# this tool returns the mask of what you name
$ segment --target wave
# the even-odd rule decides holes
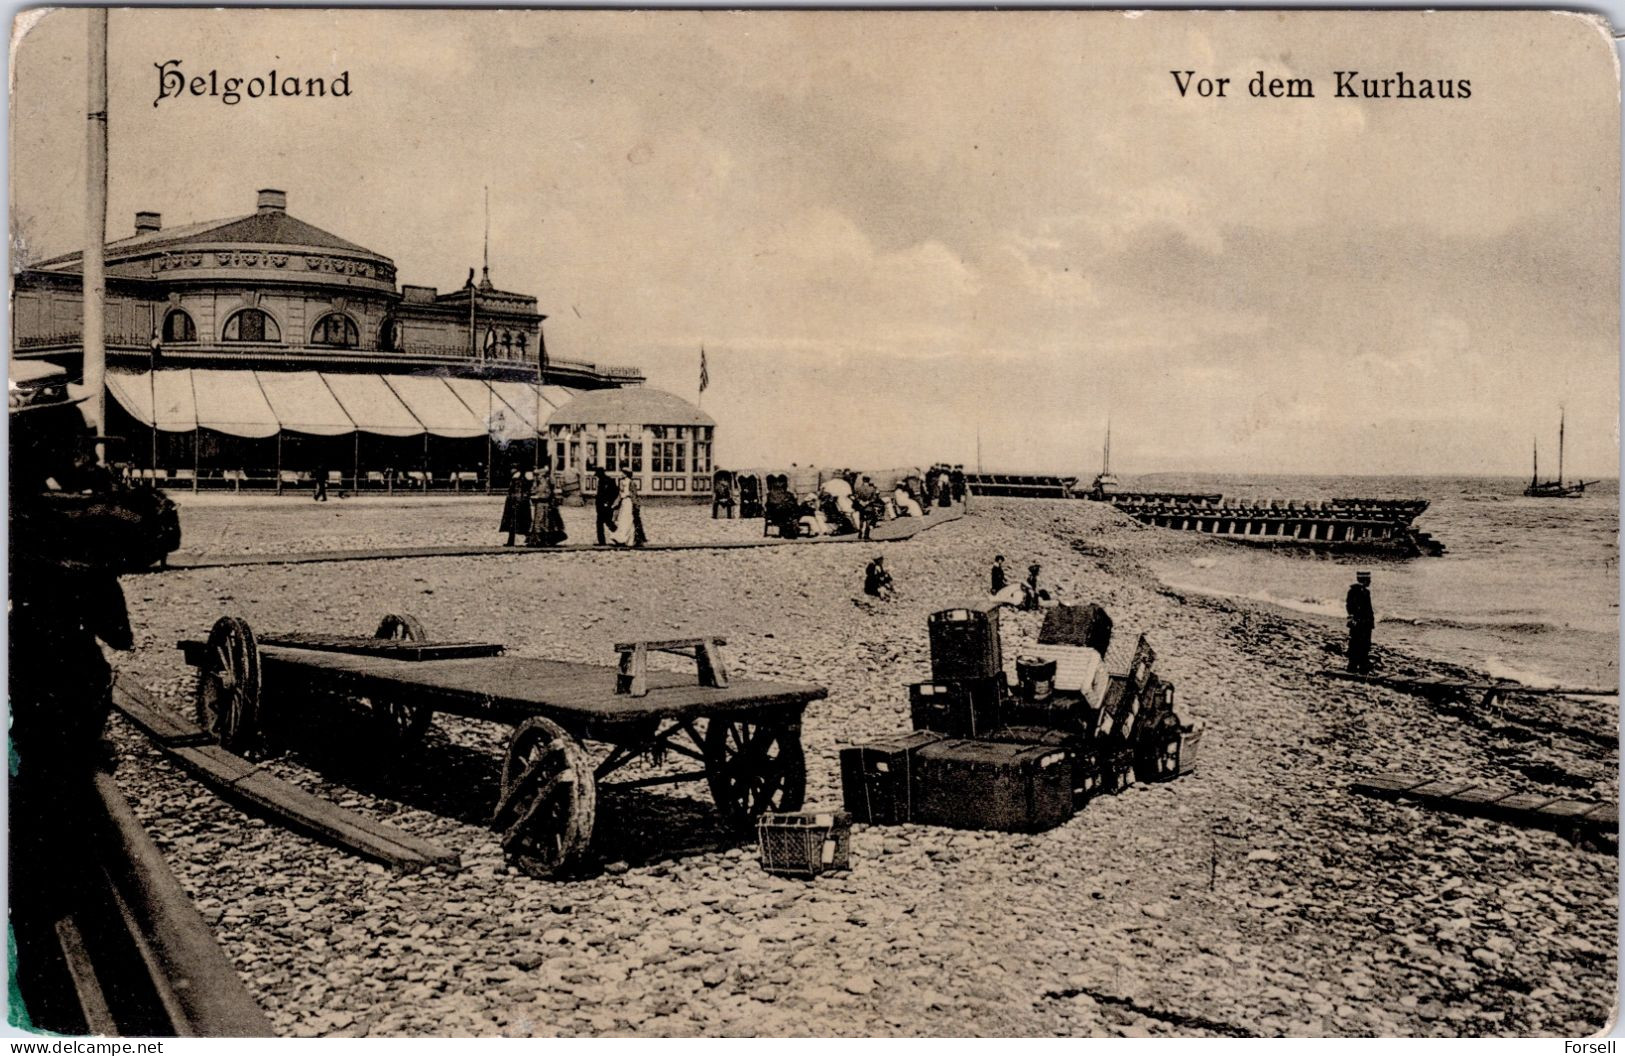
[[[1493,630],[1521,634],[1541,634],[1567,629],[1558,624],[1534,620],[1502,620],[1491,618],[1478,619],[1447,617],[1424,617],[1396,613],[1378,616],[1378,623],[1394,623],[1426,628],[1469,630]]]
[[[1485,672],[1492,678],[1498,680],[1510,680],[1531,688],[1549,688],[1561,685],[1560,681],[1544,672],[1533,669],[1516,667],[1506,662],[1499,656],[1491,655],[1483,658]]]
[[[1345,617],[1345,610],[1339,605],[1319,599],[1295,599],[1278,596],[1266,590],[1247,592],[1230,592],[1183,583],[1165,580],[1164,585],[1176,591],[1212,597],[1252,601],[1307,614],[1341,619]]]
[[[1481,619],[1389,613],[1378,615],[1378,624],[1395,624],[1421,628],[1500,632],[1524,635],[1541,635],[1576,628],[1538,620],[1485,618]],[[1309,615],[1340,620],[1346,619],[1346,611],[1341,604],[1317,598],[1290,598],[1263,589],[1247,592],[1227,591],[1164,579],[1164,585],[1175,591],[1218,598],[1250,601]]]

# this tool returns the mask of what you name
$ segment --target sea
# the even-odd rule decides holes
[[[1617,688],[1619,668],[1619,495],[1617,479],[1590,486],[1581,498],[1531,499],[1521,495],[1526,480],[1512,478],[1346,477],[1156,474],[1121,478],[1121,490],[1221,493],[1229,500],[1319,500],[1339,497],[1426,498],[1431,506],[1413,522],[1447,546],[1444,556],[1407,559],[1260,549],[1239,545],[1212,548],[1200,557],[1172,558],[1152,566],[1165,585],[1182,592],[1247,599],[1342,626],[1346,591],[1358,569],[1371,570],[1373,603],[1378,620],[1374,641],[1457,664],[1494,678],[1510,678],[1532,686]]]

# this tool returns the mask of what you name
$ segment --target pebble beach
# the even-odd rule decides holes
[[[763,873],[753,843],[719,828],[703,784],[601,796],[592,873],[572,882],[537,881],[506,865],[488,821],[508,729],[440,715],[417,755],[392,764],[366,752],[343,715],[314,716],[291,753],[264,764],[277,777],[459,852],[463,868],[400,876],[241,812],[185,776],[119,716],[111,720],[120,785],[278,1033],[288,1036],[1587,1036],[1606,1029],[1615,1008],[1618,864],[1615,847],[1353,795],[1347,785],[1362,774],[1400,769],[1614,803],[1618,794],[1616,715],[1611,703],[1512,698],[1495,710],[1443,707],[1413,696],[1315,677],[1343,663],[1341,623],[1163,587],[1150,567],[1227,544],[1141,526],[1107,506],[1084,502],[976,499],[966,516],[895,543],[664,552],[588,551],[167,571],[123,579],[138,647],[115,660],[120,677],[189,716],[193,678],[174,646],[231,613],[257,629],[370,633],[386,612],[414,613],[433,637],[502,642],[510,654],[612,665],[614,642],[707,633],[725,636],[734,675],[826,685],[803,719],[810,805],[840,806],[839,747],[909,728],[907,684],[930,678],[926,615],[982,596],[995,552],[1017,569],[1037,561],[1058,600],[1103,604],[1120,632],[1145,632],[1182,717],[1206,727],[1194,774],[1090,801],[1067,825],[1031,836],[914,826],[854,827],[851,870],[804,882]],[[279,500],[181,496],[185,555],[495,543],[502,498]],[[710,521],[708,507],[649,506],[644,513],[651,540],[693,542],[759,537],[760,521]],[[1382,673],[1467,674],[1383,643],[1373,651]],[[863,565],[881,551],[899,589],[889,604],[862,598]],[[1038,614],[1004,612],[1005,653],[1037,634]],[[565,508],[572,543],[590,540],[592,510]]]

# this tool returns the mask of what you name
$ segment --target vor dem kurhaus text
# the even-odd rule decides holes
[[[1363,76],[1359,70],[1333,70],[1333,98],[1417,100],[1449,99],[1464,100],[1471,98],[1471,82],[1465,78],[1413,77],[1401,71],[1378,77]],[[1260,69],[1246,84],[1247,94],[1255,98],[1316,98],[1314,80],[1306,77],[1273,78]],[[1181,98],[1230,98],[1231,77],[1199,76],[1195,70],[1170,70],[1177,92]]]

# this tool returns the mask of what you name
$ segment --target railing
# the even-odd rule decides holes
[[[269,354],[285,356],[338,354],[362,354],[416,358],[433,358],[466,363],[483,359],[478,354],[471,356],[467,344],[411,344],[406,347],[389,350],[381,349],[375,340],[365,340],[355,345],[345,346],[272,342],[251,342],[199,341],[166,343],[163,347],[168,352]],[[583,372],[608,378],[643,380],[642,368],[623,366],[599,366],[594,362],[550,356],[547,361],[548,368]],[[13,347],[18,350],[76,347],[82,343],[82,331],[76,328],[48,333],[15,336]],[[148,332],[136,333],[109,327],[104,339],[108,346],[144,349],[149,347],[151,336]],[[529,349],[523,355],[494,353],[484,356],[483,361],[495,365],[515,367],[533,366],[535,361]]]
[[[38,334],[14,337],[14,348],[21,349],[46,348],[51,347],[77,345],[81,343],[81,330],[75,329],[43,334]],[[125,330],[109,327],[104,334],[104,342],[109,345],[140,346],[145,347],[150,340],[150,333],[134,334]]]

